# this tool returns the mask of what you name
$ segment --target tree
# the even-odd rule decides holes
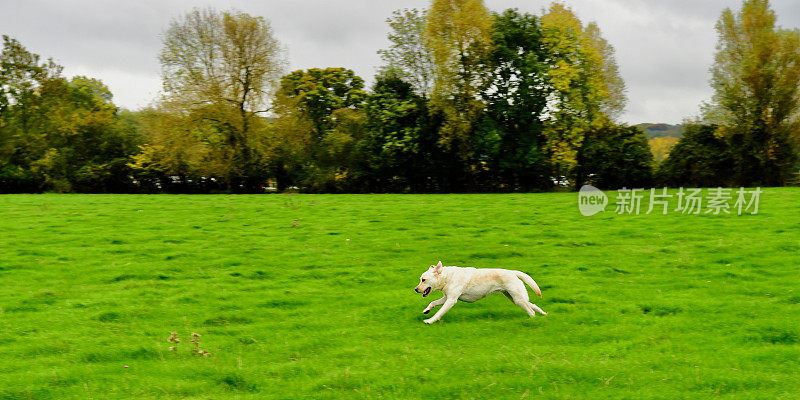
[[[219,139],[216,147],[219,165],[224,170],[219,177],[229,184],[246,182],[252,191],[265,180],[263,160],[264,154],[252,144],[263,142],[265,131],[256,127],[263,124],[259,115],[269,111],[272,96],[284,67],[282,49],[267,20],[236,11],[218,12],[212,9],[196,9],[171,23],[164,35],[160,58],[163,72],[165,99],[174,108],[190,116],[189,123],[200,122],[206,126],[196,128],[210,132]]]
[[[706,125],[690,124],[685,126],[683,136],[671,150],[669,156],[659,165],[655,179],[661,184],[674,187],[683,186],[709,187],[726,186],[732,183],[731,178],[734,162],[731,156],[727,141],[719,135],[719,128],[714,125]]]
[[[651,151],[653,154],[655,162],[660,163],[668,157],[672,148],[678,143],[679,139],[678,137],[670,136],[664,136],[660,137],[656,137],[649,139],[649,143]]]
[[[62,68],[51,60],[45,63],[40,63],[40,56],[29,52],[17,39],[2,35],[3,45],[0,54],[0,192],[25,191],[40,191],[40,184],[31,173],[25,157],[26,147],[25,141],[31,137],[21,137],[20,133],[26,132],[28,125],[32,124],[33,112],[24,104],[38,98],[36,91],[45,82],[60,76]]]
[[[42,64],[38,55],[29,52],[16,40],[3,36],[3,50],[0,54],[0,191],[41,191],[122,192],[131,190],[130,170],[127,166],[127,157],[135,151],[140,138],[137,130],[131,128],[120,116],[109,89],[99,80],[78,76],[68,80],[60,76],[62,68],[51,61]]]
[[[499,189],[512,191],[517,190],[527,191],[552,186],[547,161],[540,148],[545,145],[542,122],[550,88],[547,81],[546,55],[542,43],[542,34],[537,16],[510,9],[494,16],[494,26],[492,32],[492,48],[490,58],[491,77],[482,95],[486,105],[486,121],[480,126],[496,133],[496,143],[491,147],[491,180]],[[483,137],[492,137],[487,133],[482,133]]]
[[[298,98],[278,96],[276,103],[276,112],[278,117],[271,122],[270,128],[279,143],[277,147],[277,156],[270,167],[277,182],[277,190],[283,191],[292,186],[300,185],[306,168],[311,161],[310,151],[315,130],[310,120],[300,111]]]
[[[614,120],[623,109],[626,101],[624,83],[619,75],[612,46],[603,39],[596,24],[590,23],[585,27],[570,9],[560,3],[553,3],[541,19],[543,38],[549,68],[547,72],[550,89],[544,133],[547,139],[547,153],[556,177],[567,176],[576,164],[576,157],[585,132],[591,128],[598,128]]]
[[[363,109],[341,108],[333,111],[331,115],[331,127],[324,136],[315,157],[314,163],[315,173],[308,176],[305,185],[308,190],[318,192],[360,192],[361,174],[360,166],[363,155],[359,150],[359,145],[366,133],[366,117]]]
[[[639,128],[634,126],[614,125],[608,125],[591,129],[586,133],[577,156],[576,179],[576,187],[588,183],[603,189],[616,189],[624,187],[647,187],[652,185],[653,179],[653,156],[649,147],[646,134]]]
[[[141,125],[145,143],[141,145],[139,151],[131,157],[129,164],[135,171],[136,177],[142,187],[147,191],[157,191],[161,190],[182,192],[187,190],[186,183],[193,178],[198,179],[202,176],[197,170],[207,159],[207,147],[200,137],[190,117],[181,113],[181,109],[169,109],[169,103],[161,102],[158,108],[148,108],[140,111],[136,117]],[[216,171],[209,176],[214,177],[224,175],[224,171]],[[179,177],[174,183],[171,177]],[[210,167],[206,164],[206,171]]]
[[[411,84],[417,94],[425,98],[431,93],[434,77],[434,68],[432,55],[424,40],[424,36],[426,17],[426,10],[411,9],[395,10],[390,18],[385,21],[390,25],[391,31],[388,36],[390,43],[389,48],[377,51],[385,64],[382,68],[383,73],[389,71]]]
[[[440,132],[442,144],[456,149],[463,159],[467,160],[470,156],[470,133],[481,115],[484,106],[478,97],[486,75],[486,64],[491,42],[492,17],[481,0],[434,0],[428,13],[425,31],[425,42],[433,56],[435,71],[435,80],[432,98],[432,107],[443,114],[445,121]]]
[[[282,143],[279,149],[281,156],[277,166],[280,188],[295,184],[311,191],[344,191],[356,178],[352,167],[358,163],[356,155],[357,143],[364,135],[364,116],[362,107],[367,95],[363,88],[363,80],[351,70],[343,68],[332,68],[320,69],[314,68],[306,71],[298,70],[283,77],[277,94],[275,111],[277,116],[273,132]]]
[[[800,132],[800,38],[800,31],[783,29],[775,26],[776,17],[767,0],[745,0],[738,15],[727,8],[722,14],[716,26],[719,37],[712,73],[711,85],[715,92],[711,104],[706,106],[704,112],[706,121],[720,125],[720,133],[728,140],[735,167],[735,180],[737,185],[782,185],[793,171],[797,158],[791,142]]]
[[[2,35],[3,45],[0,55],[0,115],[12,105],[19,103],[21,97],[31,93],[45,81],[56,78],[60,75],[63,68],[50,59],[45,63],[40,63],[40,56],[29,52],[25,48],[19,41],[6,35]]]
[[[390,71],[385,71],[377,76],[372,91],[365,104],[367,123],[367,134],[362,142],[360,151],[364,154],[361,176],[363,183],[370,191],[377,192],[387,191],[396,192],[412,191],[417,192],[437,190],[440,178],[441,149],[438,145],[437,131],[432,124],[426,100],[414,91],[412,85]]]
[[[111,99],[110,91],[100,81],[78,76],[69,81],[63,78],[49,79],[41,83],[34,94],[18,98],[20,102],[10,108],[8,131],[14,139],[11,161],[30,179],[36,182],[36,190],[92,192],[124,192],[130,190],[129,169],[126,164],[128,156],[134,152],[139,141],[138,131],[126,130]]]
[[[320,140],[324,134],[331,126],[331,116],[335,110],[343,108],[359,108],[366,98],[367,94],[364,90],[364,81],[351,70],[344,68],[313,68],[305,71],[301,70],[294,71],[281,78],[277,98],[276,113],[281,116],[295,109],[303,114],[313,124],[316,139]]]

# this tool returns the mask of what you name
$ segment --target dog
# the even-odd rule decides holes
[[[443,305],[433,317],[423,320],[427,325],[440,320],[455,304],[459,300],[471,303],[497,292],[501,292],[515,304],[527,312],[530,317],[534,317],[537,312],[543,315],[548,315],[541,308],[530,302],[528,293],[523,282],[530,286],[537,295],[541,297],[541,290],[533,279],[527,274],[521,271],[501,269],[481,269],[469,267],[443,266],[440,260],[437,265],[433,265],[420,276],[420,282],[414,289],[416,293],[422,293],[422,297],[427,297],[433,290],[441,290],[444,296],[437,300],[433,301],[423,310],[423,314],[428,314],[434,307]]]

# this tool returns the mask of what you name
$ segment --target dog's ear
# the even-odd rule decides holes
[[[432,266],[434,269],[434,273],[439,274],[441,273],[441,269],[443,266],[441,261],[439,261],[437,265],[435,266],[436,267]]]

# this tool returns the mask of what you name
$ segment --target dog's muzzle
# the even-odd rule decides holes
[[[427,297],[430,293],[432,289],[432,287],[427,287],[422,293],[423,297]]]

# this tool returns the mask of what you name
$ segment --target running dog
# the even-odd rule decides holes
[[[453,266],[443,266],[440,260],[437,265],[431,265],[429,269],[421,275],[420,282],[414,289],[416,293],[422,293],[423,297],[427,297],[433,290],[441,290],[444,296],[437,300],[433,301],[423,310],[423,314],[428,314],[434,307],[443,305],[434,316],[423,321],[428,325],[441,319],[455,304],[459,300],[471,303],[496,292],[501,292],[514,303],[528,313],[529,317],[534,317],[536,312],[547,315],[541,308],[530,302],[528,293],[523,282],[530,286],[537,295],[541,297],[541,290],[533,279],[527,274],[516,270],[464,268]]]

